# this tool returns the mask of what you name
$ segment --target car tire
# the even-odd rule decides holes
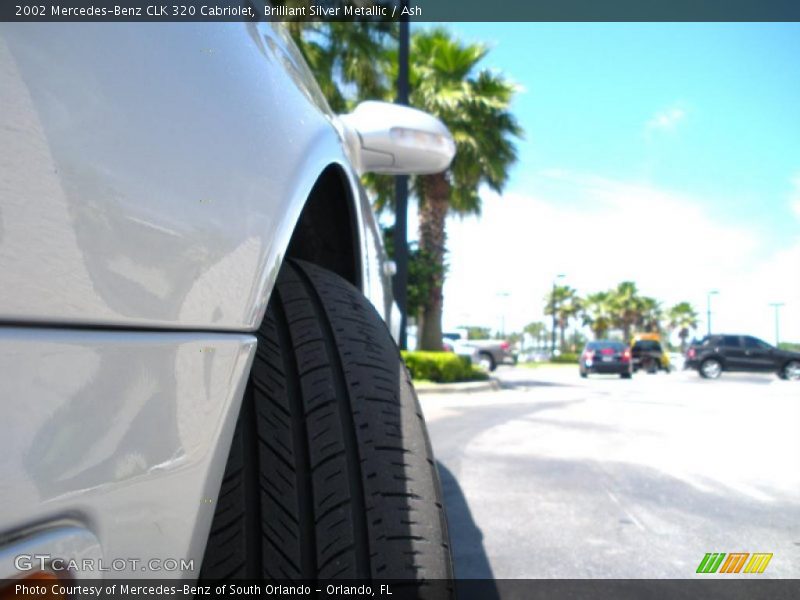
[[[791,360],[781,369],[782,378],[791,381],[800,381],[800,361],[796,360]]]
[[[620,373],[620,377],[624,379],[630,379],[632,378],[632,374],[630,373]]]
[[[404,364],[384,322],[360,291],[338,276],[305,262],[288,260],[283,265],[257,337],[257,349],[225,469],[200,574],[201,579],[262,579],[275,580],[350,579],[389,579],[422,580],[452,579],[453,573],[440,483],[421,410]]]
[[[493,357],[490,353],[483,351],[479,353],[480,359],[479,363],[482,368],[491,372],[495,371],[497,367],[496,363]]]
[[[703,361],[700,365],[698,371],[701,377],[708,379],[717,379],[721,375],[722,369],[722,365],[720,361],[714,358],[710,358]]]

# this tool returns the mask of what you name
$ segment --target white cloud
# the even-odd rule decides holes
[[[646,123],[645,128],[646,132],[661,131],[673,131],[686,116],[686,110],[681,107],[676,105],[658,112]]]
[[[449,272],[445,288],[445,325],[476,324],[498,329],[504,317],[507,330],[517,330],[530,321],[543,319],[542,300],[557,273],[566,273],[564,282],[584,293],[610,288],[625,279],[636,281],[642,293],[662,300],[666,306],[685,300],[690,301],[705,320],[707,291],[718,288],[720,295],[713,297],[713,323],[716,330],[747,332],[774,340],[773,315],[768,302],[786,302],[781,317],[782,339],[800,340],[800,278],[796,275],[800,257],[800,239],[791,247],[776,249],[745,226],[726,222],[703,209],[699,200],[641,184],[553,172],[541,179],[540,193],[498,195],[485,191],[482,218],[451,219],[448,224]],[[548,181],[557,180],[561,192],[548,191]],[[565,203],[563,197],[578,199]],[[509,298],[497,295],[508,291]]]

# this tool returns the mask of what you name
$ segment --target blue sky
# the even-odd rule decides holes
[[[623,277],[637,281],[644,292],[671,304],[686,298],[705,314],[707,290],[720,289],[714,300],[715,329],[752,332],[773,342],[774,328],[768,302],[782,301],[782,337],[800,341],[800,77],[800,24],[611,24],[455,23],[447,27],[465,40],[485,42],[492,48],[483,65],[501,71],[521,87],[513,108],[527,135],[519,145],[519,161],[501,198],[485,192],[483,219],[453,219],[449,225],[451,274],[445,289],[445,323],[452,326],[466,321],[497,327],[501,311],[510,330],[541,317],[541,298],[556,272],[566,273],[565,281],[585,293],[613,286]],[[475,269],[487,273],[490,280],[481,292],[475,289]],[[496,296],[499,291],[510,292],[508,299]]]

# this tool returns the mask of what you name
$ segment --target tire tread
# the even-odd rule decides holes
[[[255,577],[273,579],[450,579],[452,571],[440,485],[421,411],[406,371],[382,319],[358,290],[334,274],[304,262],[287,260],[282,268],[262,324],[257,333],[257,350],[224,474],[200,579]]]

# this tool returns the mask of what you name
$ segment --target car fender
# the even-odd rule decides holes
[[[319,174],[332,163],[341,165],[352,189],[357,184],[329,110],[284,32],[270,24],[227,23],[153,24],[143,27],[134,23],[22,23],[0,25],[0,174],[2,202],[0,229],[0,288],[16,292],[0,296],[0,322],[180,330],[251,331],[258,326],[292,232],[307,197]],[[357,231],[363,231],[362,209],[356,200]]]
[[[721,365],[723,370],[727,369],[726,368],[726,361],[724,357],[720,353],[712,352],[699,357],[696,360],[698,368],[699,369],[703,362],[709,359],[713,359],[718,361]]]

